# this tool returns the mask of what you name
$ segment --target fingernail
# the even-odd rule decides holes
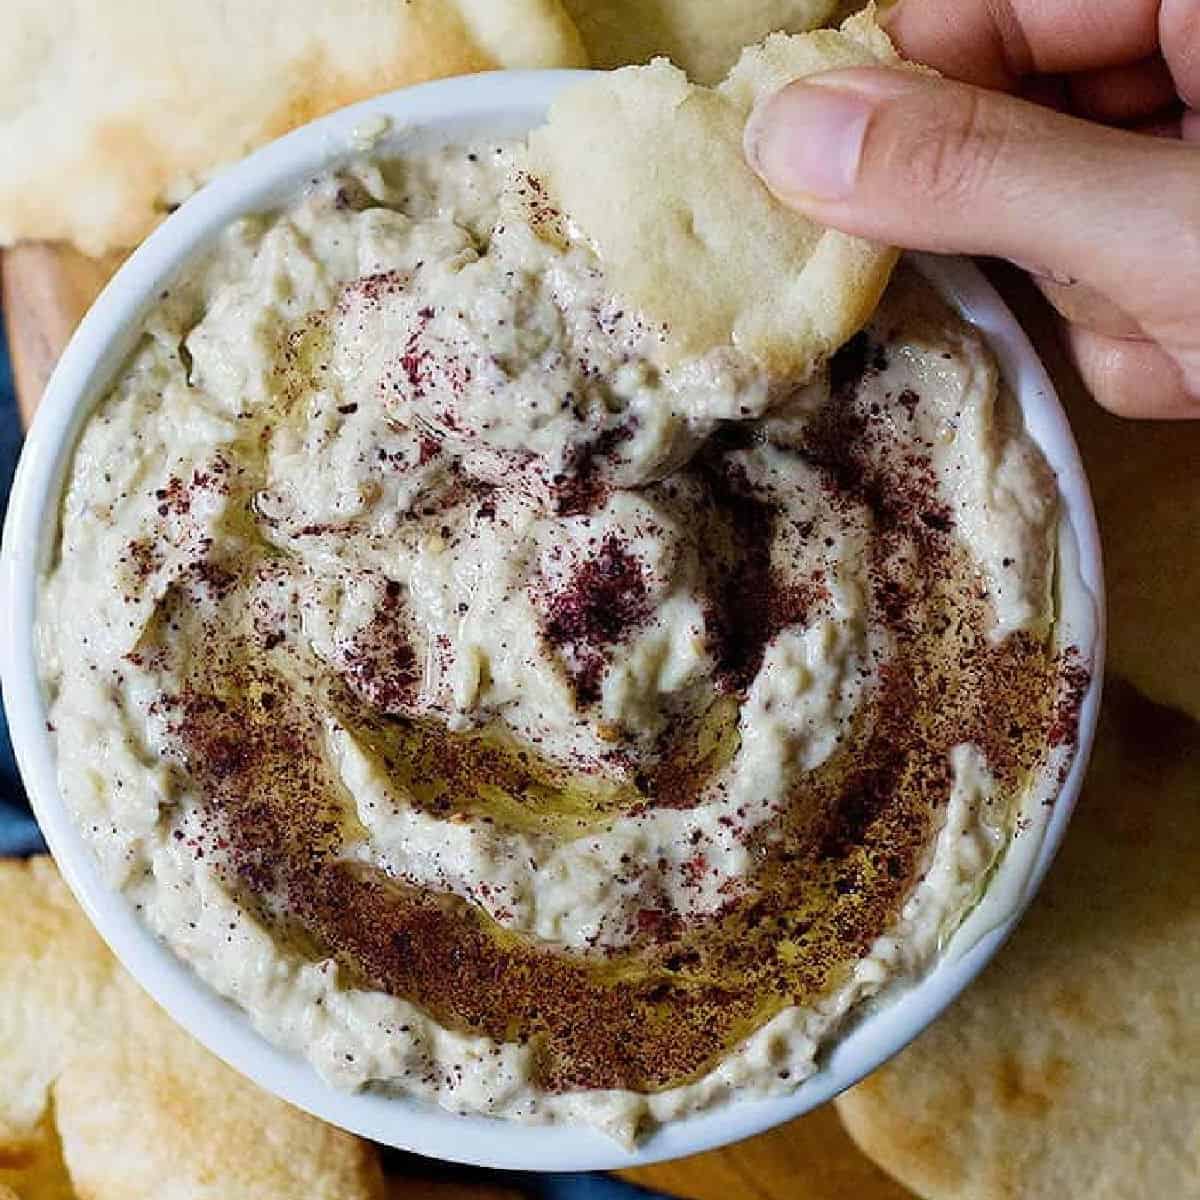
[[[872,106],[865,97],[837,87],[797,82],[758,104],[745,129],[745,153],[750,164],[772,190],[782,195],[808,195],[821,200],[840,200],[849,197],[854,189]]]

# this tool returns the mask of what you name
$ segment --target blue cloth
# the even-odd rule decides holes
[[[533,1200],[641,1200],[656,1195],[607,1176],[565,1173],[543,1175],[520,1173],[513,1175],[447,1166],[441,1167],[426,1160],[411,1159],[408,1163],[409,1172],[416,1175],[440,1173],[466,1184],[514,1186]],[[29,810],[16,767],[3,710],[0,705],[0,857],[31,854],[46,848]],[[22,440],[8,353],[0,319],[0,521],[2,521]],[[409,1156],[389,1154],[389,1166],[403,1174]]]
[[[0,705],[0,856],[27,855],[45,847],[29,811],[17,771],[3,710]],[[0,321],[0,522],[4,514],[21,443],[21,435],[8,354]]]
[[[529,1172],[496,1172],[439,1163],[417,1156],[386,1150],[383,1156],[384,1167],[389,1176],[434,1179],[440,1183],[455,1184],[464,1189],[473,1185],[488,1185],[516,1190],[531,1200],[667,1200],[661,1193],[650,1191],[603,1174],[560,1172],[541,1174]]]

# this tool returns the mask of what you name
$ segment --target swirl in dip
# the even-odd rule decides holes
[[[136,350],[80,438],[63,504],[60,554],[44,584],[40,634],[64,795],[109,878],[171,948],[275,1041],[302,1051],[337,1085],[378,1084],[458,1109],[521,1119],[591,1121],[619,1136],[732,1096],[789,1090],[811,1072],[819,1046],[863,997],[920,972],[978,895],[1030,797],[1069,754],[1079,670],[1054,648],[1052,585],[1057,516],[1054,480],[1024,434],[984,344],[914,276],[898,274],[873,322],[809,381],[770,378],[732,349],[666,366],[670,332],[622,304],[591,248],[546,203],[508,142],[359,167],[316,181],[290,210],[233,225],[207,259],[160,297]]]

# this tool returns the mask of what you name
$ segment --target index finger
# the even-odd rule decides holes
[[[1155,54],[1159,44],[1159,0],[902,0],[887,18],[888,31],[905,55],[928,64],[950,77],[990,88],[1011,90],[1022,77],[1032,74],[1068,72],[1128,64]]]

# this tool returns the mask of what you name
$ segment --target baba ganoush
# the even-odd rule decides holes
[[[620,1137],[726,1099],[794,1089],[848,1013],[886,984],[916,978],[972,904],[1017,829],[1026,797],[1069,756],[1080,669],[1054,640],[1056,483],[1025,433],[985,344],[914,274],[898,273],[872,323],[809,380],[771,379],[731,347],[665,366],[670,329],[643,321],[578,232],[547,205],[517,143],[504,141],[355,166],[317,180],[286,211],[237,221],[207,256],[158,297],[136,348],[81,433],[64,494],[60,546],[41,592],[39,641],[64,798],[111,882],[173,951],[274,1041],[303,1053],[336,1086],[385,1088],[461,1110],[523,1120],[591,1122]]]

